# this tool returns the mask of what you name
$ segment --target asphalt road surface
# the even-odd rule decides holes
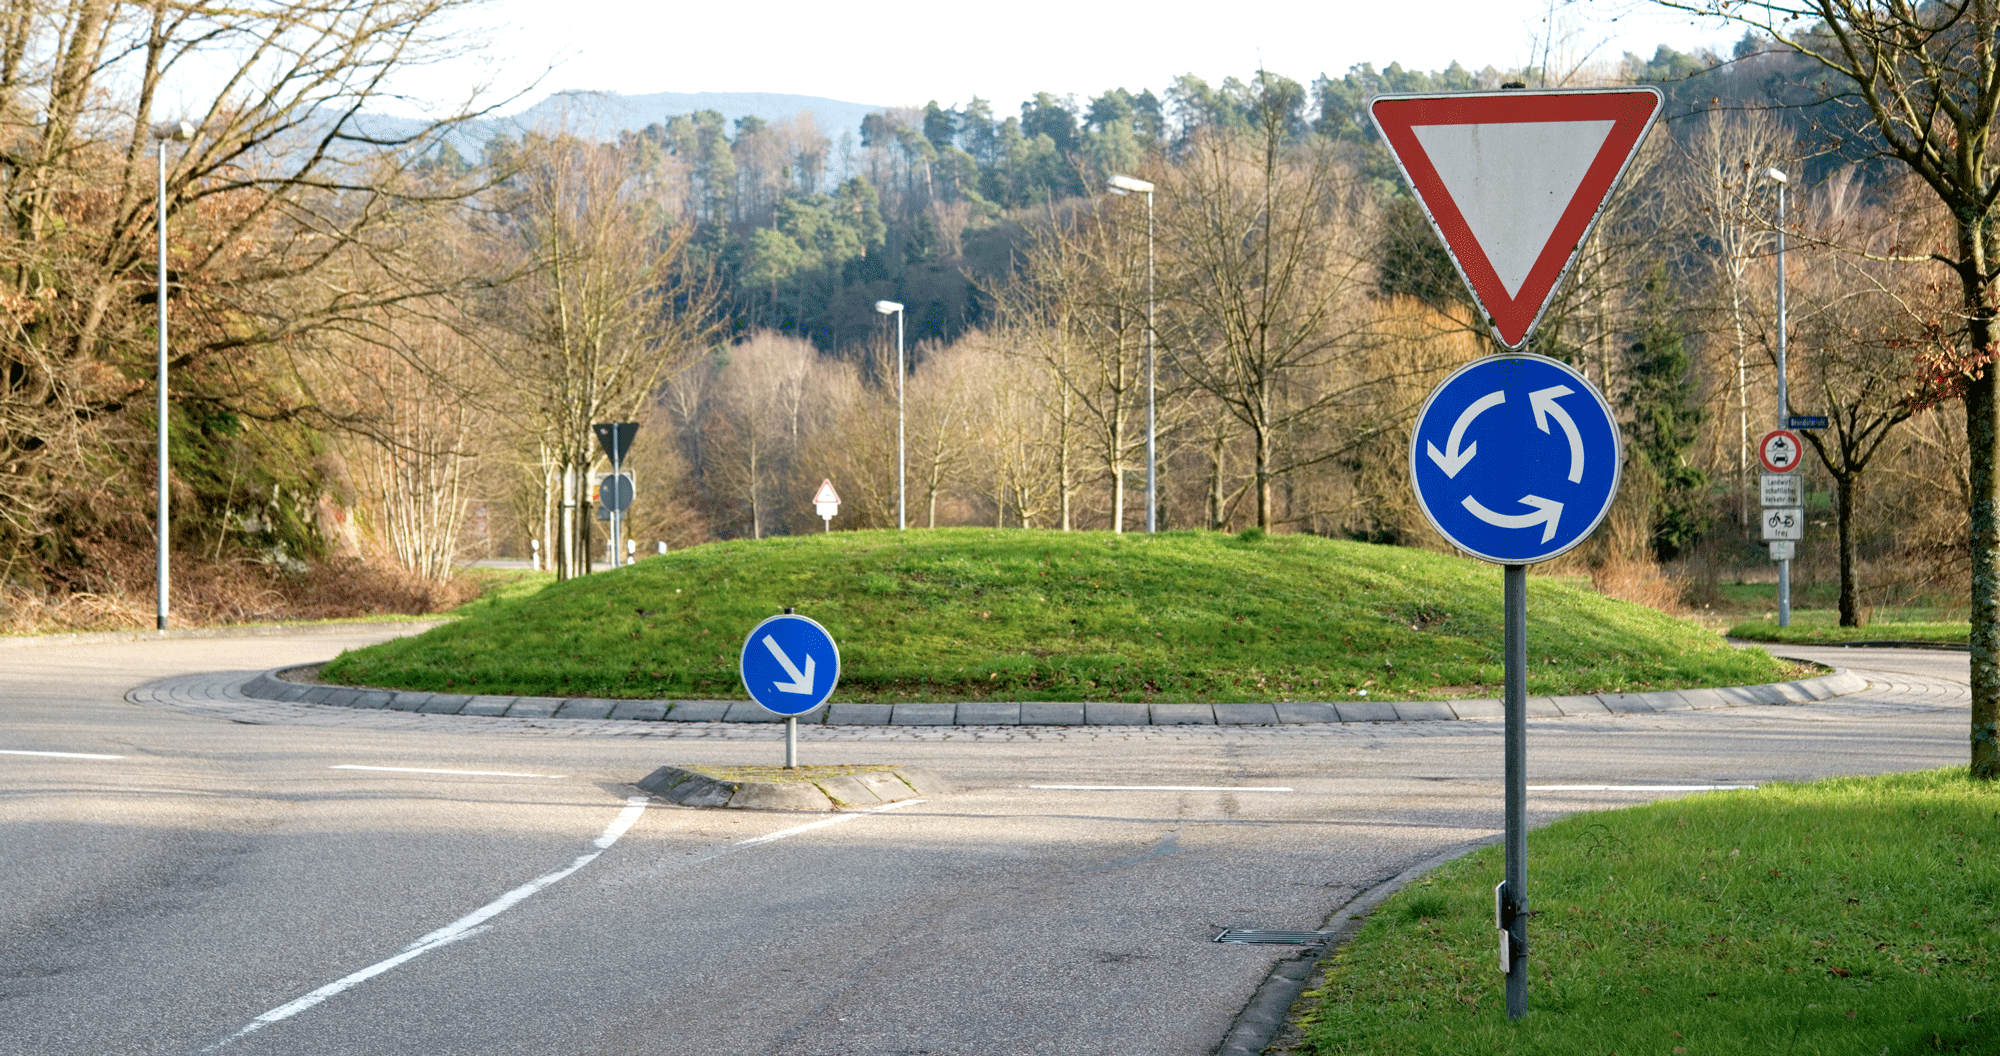
[[[1501,723],[1482,721],[1277,727],[807,728],[800,761],[922,764],[956,783],[958,792],[873,813],[830,815],[704,811],[646,800],[632,783],[663,763],[780,763],[782,730],[773,726],[493,720],[241,701],[226,691],[252,671],[324,659],[397,630],[367,627],[277,637],[11,644],[0,653],[0,1054],[340,1054],[823,1056],[1212,1053],[1273,965],[1296,949],[1213,943],[1222,927],[1314,930],[1350,898],[1413,865],[1497,834],[1501,823]],[[1530,792],[1531,821],[1689,792],[1670,789],[1953,765],[1966,759],[1966,658],[1957,652],[1813,651],[1872,679],[1869,691],[1818,705],[1533,720],[1529,740],[1530,786],[1585,786]],[[127,697],[143,683],[206,672],[245,672],[162,704]]]

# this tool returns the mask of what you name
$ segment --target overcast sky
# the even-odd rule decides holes
[[[1726,51],[1742,32],[1627,0],[1285,0],[1201,5],[1202,17],[1181,13],[1192,5],[1016,0],[997,6],[895,0],[860,6],[787,0],[727,4],[589,0],[567,5],[538,0],[496,0],[465,21],[460,40],[482,34],[489,42],[482,58],[434,66],[410,75],[399,86],[414,97],[449,105],[470,83],[489,82],[498,93],[529,92],[509,113],[560,89],[596,90],[622,93],[752,91],[804,94],[879,106],[963,103],[978,94],[1004,116],[1037,91],[1088,97],[1116,87],[1163,90],[1177,74],[1192,72],[1213,84],[1263,67],[1303,82],[1365,62],[1440,70],[1456,59],[1472,69],[1527,64],[1553,21],[1572,55],[1586,51],[1614,59],[1627,50],[1649,54],[1661,42],[1685,51],[1704,46]]]

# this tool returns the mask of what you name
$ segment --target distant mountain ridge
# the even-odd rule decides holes
[[[487,141],[500,134],[519,140],[525,133],[565,131],[582,138],[603,141],[614,140],[620,132],[636,131],[678,115],[709,109],[720,113],[733,134],[735,122],[751,115],[771,122],[792,118],[802,111],[810,113],[821,131],[837,145],[843,131],[857,132],[864,116],[886,108],[813,96],[758,92],[654,93],[639,95],[570,90],[557,92],[516,114],[466,121],[447,137],[468,159],[480,156]],[[357,126],[371,134],[387,136],[411,134],[426,126],[424,121],[381,115],[363,115]]]

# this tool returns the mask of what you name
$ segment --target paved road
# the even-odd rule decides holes
[[[1298,727],[812,728],[800,746],[803,760],[927,765],[962,786],[956,794],[869,815],[752,815],[643,804],[630,784],[661,763],[777,762],[780,732],[774,727],[503,720],[369,712],[229,699],[228,678],[181,681],[182,690],[133,704],[127,692],[165,677],[313,662],[391,631],[368,628],[277,638],[52,644],[0,649],[0,753],[0,770],[0,1054],[686,1054],[762,1056],[1211,1053],[1273,964],[1292,950],[1207,942],[1219,927],[1316,928],[1348,898],[1418,862],[1496,833],[1500,822],[1500,723],[1487,721]],[[1530,784],[1632,786],[1753,782],[1946,765],[1965,758],[1964,654],[1844,652],[1837,662],[1871,674],[1870,691],[1821,705],[1539,720],[1530,725]],[[1532,793],[1535,819],[1673,794],[1617,789]],[[1061,789],[1047,785],[1176,786],[1187,790]]]

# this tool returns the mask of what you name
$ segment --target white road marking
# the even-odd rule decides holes
[[[890,803],[871,809],[840,814],[802,825],[742,841],[732,845],[731,849],[737,849],[778,840],[819,828],[851,821],[864,816],[926,802],[920,798]]]
[[[203,1049],[202,1053],[214,1052],[247,1035],[309,1009],[361,983],[431,951],[484,931],[486,922],[520,902],[583,868],[612,846],[640,817],[651,797],[637,796],[628,798],[626,806],[593,843],[596,849],[577,858],[568,866],[532,880],[479,909],[413,942],[397,955],[353,973],[261,1015],[231,1035]]]
[[[104,760],[113,760],[125,758],[120,755],[61,752],[51,751],[12,750],[0,750],[0,754],[11,755],[64,758]]]
[[[259,1016],[233,1034],[199,1051],[206,1053],[215,1052],[256,1031],[307,1010],[363,982],[433,950],[483,932],[489,920],[536,893],[578,871],[612,846],[639,818],[651,797],[638,796],[629,798],[625,808],[593,843],[596,850],[578,857],[569,866],[537,878],[464,917],[413,942],[397,955],[362,969]],[[925,802],[922,798],[887,804],[870,810],[839,814],[825,819],[738,842],[727,849],[734,850],[781,839],[826,826],[848,822],[864,816]]]
[[[1685,791],[1736,790],[1754,790],[1759,787],[1754,784],[1700,784],[1692,785],[1526,785],[1528,791],[1579,791],[1588,792],[1621,791],[1670,792]]]
[[[1294,792],[1290,787],[1222,786],[1119,786],[1097,785],[1030,785],[1025,787],[1032,789],[1101,791],[1169,791],[1192,792],[1262,792],[1277,793]]]
[[[343,764],[330,767],[328,769],[385,772],[487,776],[498,776],[557,779],[566,775],[555,775],[509,772],[398,767],[372,766],[348,764]]]

